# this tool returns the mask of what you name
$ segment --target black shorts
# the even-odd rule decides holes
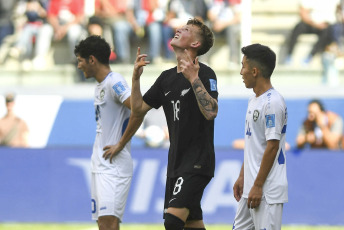
[[[182,176],[174,178],[167,177],[166,183],[165,196],[164,210],[167,210],[168,207],[185,208],[189,209],[189,215],[187,220],[202,220],[203,218],[201,206],[201,201],[203,194],[205,188],[212,178],[207,176],[192,174],[186,174]]]

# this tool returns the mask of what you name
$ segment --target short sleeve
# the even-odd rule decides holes
[[[281,139],[283,129],[284,129],[286,117],[286,113],[285,109],[284,104],[282,101],[274,99],[270,100],[265,106],[264,117],[265,115],[265,132],[266,140],[270,140],[274,139],[279,140]]]
[[[113,77],[109,82],[109,86],[111,87],[110,92],[111,92],[113,97],[122,103],[131,95],[131,90],[123,76],[117,73],[113,75]]]
[[[162,101],[161,99],[163,98],[160,88],[161,90],[161,80],[163,76],[164,73],[162,73],[154,83],[148,91],[144,94],[143,99],[145,102],[145,103],[154,108],[157,109],[162,105]]]
[[[209,67],[203,64],[202,66],[203,66],[199,73],[199,76],[204,86],[207,91],[213,98],[218,99],[218,95],[217,78],[215,72]]]

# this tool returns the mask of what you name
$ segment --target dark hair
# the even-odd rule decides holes
[[[199,29],[199,34],[201,38],[201,45],[197,52],[197,56],[203,55],[204,54],[208,52],[213,45],[214,43],[214,36],[213,32],[209,29],[210,28],[203,23],[203,22],[196,18],[194,18],[188,20],[187,25],[194,25],[198,27]]]
[[[13,93],[8,93],[5,95],[5,99],[6,103],[9,103],[15,101],[15,94]]]
[[[259,44],[254,44],[243,47],[242,47],[241,51],[246,57],[249,61],[254,61],[258,66],[258,67],[261,71],[264,78],[270,78],[275,68],[276,62],[276,55],[269,47]]]
[[[88,60],[88,59],[91,55],[95,57],[100,63],[105,64],[109,64],[109,59],[111,51],[111,49],[108,43],[104,39],[99,36],[95,35],[92,35],[81,41],[80,42],[79,44],[75,46],[74,53],[75,55],[79,55],[79,56]]]
[[[308,104],[309,105],[313,104],[317,104],[319,106],[320,110],[324,112],[325,110],[325,108],[323,104],[320,100],[316,99],[311,100]]]

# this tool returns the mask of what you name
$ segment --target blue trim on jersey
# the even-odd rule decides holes
[[[92,213],[96,213],[96,202],[93,198],[92,200],[91,198],[92,210],[91,209]]]
[[[284,125],[283,129],[282,129],[281,133],[284,134],[286,133],[287,125]]]
[[[281,150],[279,154],[278,161],[279,164],[284,164],[285,163],[285,159],[282,149]]]
[[[210,83],[210,90],[213,91],[217,91],[217,81],[214,79],[209,79]]]
[[[266,128],[270,128],[275,127],[275,114],[269,114],[265,116],[266,120]]]
[[[122,137],[127,127],[129,122],[129,118],[127,118],[124,122],[122,128]]]
[[[122,82],[119,82],[117,83],[112,87],[116,93],[116,94],[120,95],[126,90]]]
[[[100,117],[100,106],[98,105],[96,105],[95,112],[95,120],[98,121]]]

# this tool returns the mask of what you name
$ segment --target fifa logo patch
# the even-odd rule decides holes
[[[209,79],[210,83],[210,90],[213,91],[217,91],[217,81],[214,79]]]
[[[258,120],[259,116],[259,111],[258,110],[254,110],[253,115],[253,120],[256,122]]]
[[[270,128],[275,127],[275,114],[270,114],[265,116],[266,120],[266,128]]]
[[[125,92],[126,89],[122,82],[119,82],[117,83],[112,87],[116,93],[116,94],[120,95],[124,92]]]

